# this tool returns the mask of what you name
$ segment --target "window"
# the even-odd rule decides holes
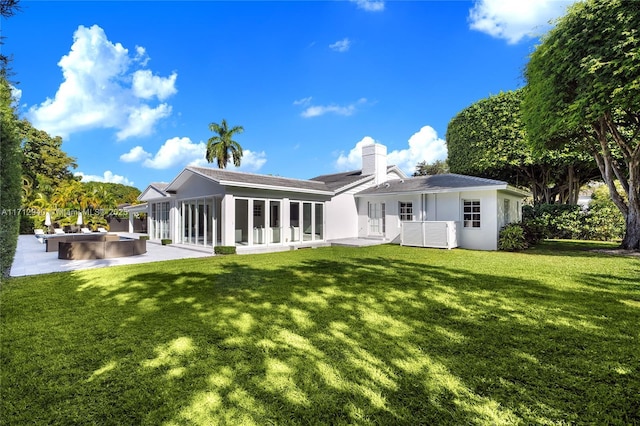
[[[510,205],[510,200],[508,199],[504,199],[503,203],[504,217],[504,223],[507,224],[511,222]]]
[[[413,219],[413,210],[412,203],[410,202],[399,202],[399,215],[400,221],[412,221]]]
[[[253,214],[254,218],[258,217],[262,217],[262,210],[263,206],[262,203],[260,203],[256,201],[254,201],[253,208]]]
[[[463,200],[463,220],[465,228],[480,228],[480,200]]]

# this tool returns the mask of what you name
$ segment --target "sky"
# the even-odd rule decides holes
[[[37,128],[63,138],[62,149],[77,160],[76,174],[84,181],[118,182],[144,189],[150,182],[170,182],[186,165],[216,166],[205,161],[206,141],[213,136],[208,124],[226,119],[230,126],[242,125],[245,131],[235,138],[245,150],[240,171],[303,179],[361,168],[360,146],[376,141],[388,147],[388,162],[412,174],[418,162],[442,160],[447,157],[445,137],[448,123],[458,112],[485,97],[524,86],[523,71],[529,56],[552,21],[563,14],[570,0],[381,1],[377,0],[311,1],[181,1],[21,1],[22,12],[1,22],[4,54],[12,55],[14,91],[18,113]]]

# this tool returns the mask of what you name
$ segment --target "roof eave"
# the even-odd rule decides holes
[[[389,191],[373,193],[359,193],[354,195],[358,197],[373,196],[401,195],[408,194],[420,194],[427,193],[431,194],[459,192],[466,191],[480,191],[501,190],[515,193],[524,197],[525,197],[531,194],[527,192],[505,184],[494,185],[475,187],[446,188],[438,189],[421,189],[402,191]]]
[[[299,188],[283,186],[260,184],[248,183],[244,183],[232,181],[219,180],[218,183],[224,186],[245,188],[258,189],[278,191],[287,192],[292,192],[312,194],[332,196],[335,193],[332,191],[327,191],[315,189],[311,189]]]

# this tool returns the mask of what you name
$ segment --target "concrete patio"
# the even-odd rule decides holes
[[[174,245],[162,246],[159,242],[147,241],[147,253],[137,256],[92,260],[64,260],[58,259],[58,252],[46,252],[44,245],[32,235],[20,235],[18,241],[15,257],[10,272],[11,277],[43,274],[55,272],[61,272],[121,265],[135,264],[178,259],[206,257],[214,255],[211,249],[201,250],[195,248],[185,248]],[[140,238],[137,234],[118,233],[123,237]]]
[[[201,247],[182,245],[172,245],[162,246],[159,241],[147,240],[147,253],[135,256],[106,259],[88,260],[64,260],[58,259],[58,252],[46,252],[43,244],[32,235],[20,235],[18,241],[15,257],[10,272],[10,276],[14,277],[106,267],[111,266],[135,264],[180,259],[206,257],[213,256],[213,249]],[[333,246],[362,247],[389,243],[380,239],[347,238],[347,239],[332,240],[317,244],[312,247]],[[285,246],[278,247],[267,247],[263,248],[255,247],[239,247],[238,254],[255,254],[296,249],[311,248],[311,245]],[[122,237],[139,238],[141,234],[116,233]]]

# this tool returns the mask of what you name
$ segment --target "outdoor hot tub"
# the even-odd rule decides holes
[[[58,242],[58,259],[73,260],[104,259],[141,255],[146,253],[146,240],[134,239],[121,237],[114,235],[117,238],[105,238],[70,240]]]

